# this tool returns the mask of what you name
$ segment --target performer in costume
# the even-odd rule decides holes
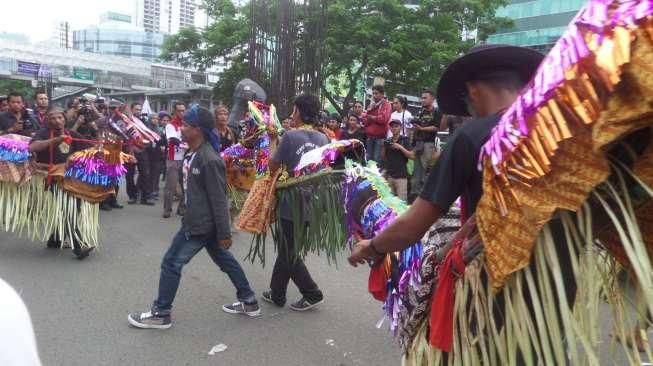
[[[262,293],[263,299],[282,307],[286,301],[287,285],[291,279],[297,286],[303,297],[289,306],[292,310],[304,311],[312,308],[324,302],[322,293],[312,278],[302,259],[294,251],[295,241],[305,240],[294,236],[293,210],[299,210],[301,216],[307,222],[311,207],[310,190],[306,189],[301,192],[302,197],[300,202],[293,202],[297,207],[291,207],[291,202],[285,200],[280,202],[279,214],[281,218],[281,241],[277,244],[278,252],[273,271],[269,290]],[[323,134],[312,129],[312,124],[317,123],[319,118],[320,106],[318,99],[311,95],[300,95],[295,99],[292,116],[296,128],[286,132],[270,160],[269,167],[270,175],[275,177],[277,171],[283,167],[289,172],[293,171],[300,161],[302,155],[314,149],[327,144],[328,140]]]
[[[465,56],[451,64],[440,81],[437,94],[444,113],[462,115],[468,105],[479,116],[500,112],[498,117],[470,120],[451,137],[429,180],[433,189],[423,191],[416,204],[371,241],[360,241],[349,260],[353,264],[410,246],[453,200],[448,181],[452,178],[463,198],[462,217],[475,213],[435,258],[423,256],[421,266],[436,266],[435,290],[429,304],[431,316],[409,334],[404,345],[404,365],[463,364],[594,364],[615,362],[599,358],[599,348],[605,349],[600,325],[606,320],[599,308],[605,300],[613,314],[613,335],[634,341],[627,320],[646,318],[646,312],[627,311],[624,304],[631,302],[615,275],[624,267],[635,281],[649,313],[653,306],[651,255],[652,183],[651,94],[653,87],[650,68],[653,43],[653,5],[647,1],[592,0],[580,12],[522,91],[515,91],[514,72],[536,61],[524,51],[509,57],[522,63],[494,71],[494,79],[477,74],[478,65],[486,65],[506,51],[488,47],[472,50],[486,56],[483,60]],[[625,346],[623,354],[629,364],[642,364],[640,353]],[[440,171],[447,164],[445,180]],[[481,239],[483,254],[477,258]],[[649,343],[642,344],[650,356]]]
[[[65,164],[69,156],[76,152],[81,151],[93,145],[91,144],[72,140],[71,138],[82,139],[81,135],[73,131],[69,131],[64,128],[66,121],[64,111],[57,108],[53,108],[48,113],[48,125],[36,133],[29,145],[29,150],[35,154],[35,161],[52,173],[51,169],[55,165]],[[78,259],[85,259],[95,247],[77,240],[73,240],[71,244],[73,248],[73,252]],[[48,240],[47,247],[52,248],[60,248],[62,244],[62,239],[63,233],[55,231]],[[79,208],[79,199],[77,199],[77,204]],[[70,227],[75,227],[73,223]]]
[[[108,114],[97,121],[98,129],[98,135],[100,140],[106,147],[120,151],[126,151],[127,143],[129,140],[125,123],[122,119],[119,109],[123,104],[115,100],[110,100],[108,108]],[[109,211],[113,209],[123,209],[122,205],[118,203],[117,196],[118,196],[119,186],[114,186],[115,194],[108,198],[100,204],[100,210]]]

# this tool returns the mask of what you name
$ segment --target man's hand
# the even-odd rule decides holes
[[[364,264],[367,259],[372,259],[376,257],[376,255],[371,247],[371,240],[362,240],[356,244],[353,250],[351,255],[348,257],[348,261],[352,266],[357,267],[358,264]]]
[[[390,146],[394,149],[401,150],[403,147],[398,143],[394,143]]]
[[[217,243],[218,247],[223,248],[221,249],[227,250],[231,247],[232,243],[232,239],[231,238],[227,238],[227,239],[218,240]]]

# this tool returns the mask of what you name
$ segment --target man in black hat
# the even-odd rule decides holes
[[[127,319],[132,326],[149,329],[166,329],[171,327],[171,315],[172,305],[180,282],[183,266],[204,248],[219,268],[228,275],[236,290],[237,302],[223,306],[222,311],[233,314],[242,314],[252,317],[260,316],[261,312],[258,303],[241,266],[229,251],[232,243],[228,200],[227,196],[225,163],[219,156],[219,138],[214,130],[214,119],[211,113],[205,108],[193,106],[183,116],[182,138],[188,143],[189,151],[183,162],[183,184],[185,188],[186,211],[180,229],[173,239],[170,247],[163,258],[157,298],[148,312],[130,314]]]
[[[457,198],[461,196],[466,213],[473,214],[482,193],[481,173],[477,168],[480,149],[489,137],[492,129],[498,123],[501,113],[513,103],[523,86],[530,80],[544,56],[536,51],[525,48],[506,45],[481,45],[473,48],[465,55],[454,61],[445,71],[440,80],[437,91],[437,99],[443,113],[463,116],[470,115],[474,118],[458,129],[454,135],[450,137],[446,147],[431,171],[419,196],[408,210],[372,240],[363,240],[357,244],[348,260],[354,266],[380,254],[402,250],[419,240],[438,219],[448,212],[450,207]]]

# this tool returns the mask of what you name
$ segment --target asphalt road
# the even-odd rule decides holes
[[[367,294],[367,269],[348,267],[344,258],[336,266],[328,265],[325,258],[309,257],[307,263],[316,281],[325,293],[325,302],[320,308],[303,313],[294,312],[287,307],[279,308],[261,301],[263,316],[255,319],[227,314],[221,311],[221,304],[235,302],[235,291],[228,279],[213,263],[203,250],[185,268],[173,313],[173,328],[166,330],[143,330],[129,327],[126,317],[129,312],[147,310],[156,293],[161,259],[180,223],[179,217],[162,219],[160,206],[125,205],[125,209],[102,213],[101,248],[84,261],[74,259],[70,250],[45,249],[45,244],[23,240],[6,233],[0,233],[0,276],[14,287],[22,296],[32,316],[40,355],[44,365],[341,365],[399,365],[400,353],[387,328],[378,329],[374,326],[382,316],[381,305]],[[243,262],[245,271],[257,295],[268,287],[272,262],[265,266]],[[238,233],[231,251],[239,258],[244,258],[250,243],[250,235]],[[211,347],[222,343],[228,347],[225,351],[209,356]],[[292,283],[288,294],[289,302],[300,296]],[[268,259],[273,257],[272,247],[268,245]]]
[[[84,261],[75,260],[70,250],[46,249],[44,243],[29,242],[0,231],[0,276],[20,292],[31,314],[41,358],[44,365],[300,365],[400,365],[400,352],[386,326],[379,330],[374,326],[382,316],[381,305],[366,292],[368,269],[348,267],[343,256],[337,266],[328,265],[325,258],[309,257],[306,262],[314,278],[324,292],[326,301],[320,308],[304,313],[294,312],[287,307],[279,308],[261,301],[263,316],[255,319],[227,314],[221,311],[221,305],[235,301],[235,291],[227,278],[202,251],[185,269],[173,312],[173,327],[165,331],[130,328],[126,318],[129,312],[146,311],[156,294],[161,259],[180,223],[179,217],[162,219],[160,206],[125,205],[125,209],[102,214],[101,248]],[[268,287],[272,261],[266,267],[241,261],[253,288],[259,294]],[[628,363],[623,354],[606,336],[602,342],[600,362],[607,365],[624,365]],[[235,235],[232,250],[237,258],[243,259],[249,247],[251,236],[240,233]],[[611,315],[603,305],[601,329],[604,336],[610,333]],[[217,344],[226,344],[227,350],[211,356],[207,353]],[[289,302],[300,296],[291,283],[288,296]],[[273,258],[272,246],[268,245],[267,259]]]

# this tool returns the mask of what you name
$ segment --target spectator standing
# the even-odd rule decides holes
[[[382,148],[382,158],[384,162],[384,175],[390,186],[393,193],[403,200],[407,200],[408,179],[408,174],[406,165],[409,159],[415,159],[414,153],[410,150],[409,137],[401,135],[403,124],[398,120],[391,120],[390,125],[390,130],[392,135],[384,144]]]
[[[163,217],[168,219],[171,215],[173,200],[173,196],[175,193],[180,180],[182,169],[182,163],[186,150],[186,145],[182,143],[181,135],[182,119],[186,109],[184,102],[176,102],[173,107],[174,109],[174,115],[170,122],[165,126],[166,137],[168,144],[168,150],[166,164],[166,179],[164,201],[164,208]],[[182,196],[178,203],[177,214],[183,216],[185,209],[183,194],[183,186],[182,189]]]
[[[282,127],[287,131],[291,129],[292,127],[292,119],[291,117],[287,117],[282,120]]]
[[[162,171],[162,167],[165,162],[164,158],[165,156],[165,147],[166,143],[164,137],[164,131],[160,124],[159,115],[155,114],[148,117],[148,127],[153,131],[157,133],[161,138],[159,141],[153,142],[146,148],[149,155],[151,167],[150,182],[150,199],[159,199],[159,183]]]
[[[402,96],[396,96],[393,100],[393,111],[391,115],[391,120],[397,120],[401,122],[401,126],[400,130],[402,136],[406,136],[410,140],[412,133],[412,126],[411,121],[413,117],[411,113],[407,108],[408,106],[407,99]],[[392,137],[392,132],[388,130],[388,137]]]
[[[443,116],[435,105],[435,99],[433,90],[426,89],[421,92],[421,99],[422,107],[417,117],[412,120],[413,132],[413,151],[415,154],[415,160],[413,176],[411,182],[411,191],[413,195],[417,195],[421,192],[425,179],[428,175],[431,167],[435,162],[435,141],[440,124]]]
[[[0,114],[0,134],[12,133],[27,136],[31,136],[40,129],[38,121],[31,116],[29,114],[25,108],[23,95],[19,93],[13,92],[7,96],[8,102],[9,110]]]
[[[341,138],[342,130],[340,124],[341,124],[339,115],[335,113],[334,113],[330,115],[330,116],[327,123],[327,128],[329,128],[333,133],[336,140],[338,140]]]
[[[0,97],[0,113],[2,113],[7,112],[9,108],[7,96],[3,95],[1,96]]]
[[[38,90],[35,94],[34,99],[35,99],[34,118],[38,120],[40,126],[47,126],[47,113],[49,105],[49,100],[48,96],[46,92],[42,90]]]
[[[375,85],[372,89],[372,99],[363,118],[364,124],[364,128],[367,139],[366,144],[368,159],[373,160],[380,163],[381,153],[381,148],[388,132],[390,118],[392,107],[384,95],[384,88],[380,85]]]
[[[360,101],[355,101],[353,104],[352,109],[350,113],[350,115],[354,115],[357,117],[362,120],[362,118],[364,114],[364,106],[362,102]]]
[[[142,146],[138,142],[129,144],[130,151],[135,157],[137,161],[136,166],[132,163],[128,169],[127,178],[127,192],[130,199],[127,204],[133,204],[137,203],[140,197],[140,204],[151,206],[155,204],[149,199],[151,186],[151,161],[150,154],[147,149],[148,146]],[[142,104],[135,102],[130,105],[132,119],[141,117],[142,112]],[[138,179],[134,181],[136,169],[138,167]]]
[[[360,141],[364,144],[366,139],[365,134],[363,130],[360,125],[360,119],[353,114],[348,117],[346,128],[342,131],[340,139],[345,140],[352,139],[356,139]]]
[[[291,310],[304,311],[323,303],[323,294],[312,278],[302,259],[293,253],[295,240],[302,240],[302,238],[294,238],[293,209],[290,204],[301,205],[300,210],[303,220],[307,220],[311,211],[310,190],[301,191],[302,199],[292,203],[285,199],[280,202],[278,214],[280,215],[283,234],[279,241],[277,256],[273,270],[269,291],[264,291],[261,298],[280,307],[285,305],[287,288],[290,280],[294,281],[303,297],[290,305]],[[327,144],[328,140],[325,135],[313,129],[313,125],[319,123],[320,113],[320,103],[316,96],[308,95],[300,95],[294,100],[293,117],[295,129],[287,132],[282,137],[274,154],[270,159],[269,168],[272,176],[283,164],[290,173],[295,168],[304,153]]]
[[[228,126],[229,110],[225,105],[220,105],[214,109],[215,129],[219,137],[220,141],[220,152],[236,143],[237,141],[236,133]]]
[[[253,317],[260,316],[261,312],[258,303],[241,266],[228,250],[232,244],[224,162],[218,155],[219,144],[214,133],[214,118],[207,109],[192,106],[183,118],[184,124],[182,130],[183,137],[190,147],[190,153],[184,162],[183,184],[186,188],[187,211],[182,221],[182,226],[174,238],[162,261],[157,298],[148,312],[128,314],[128,321],[132,326],[149,329],[166,329],[172,327],[171,310],[180,282],[183,267],[204,248],[216,265],[227,274],[236,290],[237,302],[222,306],[223,311],[233,314],[243,314]]]

